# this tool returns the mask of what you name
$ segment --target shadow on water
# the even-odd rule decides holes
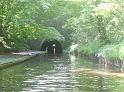
[[[20,64],[4,69],[0,71],[0,92],[123,92],[124,84],[124,79],[106,76],[101,76],[83,72],[72,72],[72,70],[76,70],[80,68],[87,68],[94,69],[98,69],[98,64],[96,64],[93,62],[89,60],[89,61],[83,58],[74,56],[70,56],[66,54],[64,55],[57,55],[51,56],[45,55],[37,56],[37,57]]]

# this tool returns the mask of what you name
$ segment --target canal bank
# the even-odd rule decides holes
[[[23,62],[37,56],[45,53],[46,52],[36,51],[26,51],[28,52],[23,52],[15,53],[4,55],[0,55],[0,69],[6,68],[13,65]]]

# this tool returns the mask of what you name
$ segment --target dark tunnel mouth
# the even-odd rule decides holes
[[[51,41],[44,41],[41,47],[41,51],[46,51],[47,53],[48,54],[53,55],[62,54],[62,47],[59,41],[55,40]]]

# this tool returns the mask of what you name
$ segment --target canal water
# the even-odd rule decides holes
[[[124,92],[124,78],[120,78],[113,75],[113,76],[102,75],[90,73],[87,73],[87,71],[92,71],[97,70],[103,72],[107,72],[109,71],[116,72],[120,69],[110,68],[106,68],[105,66],[98,63],[94,61],[88,60],[81,57],[75,56],[64,55],[62,56],[53,56],[41,55],[43,56],[38,56],[32,59],[22,63],[9,67],[5,69],[0,70],[0,92]],[[80,70],[82,71],[77,71]]]

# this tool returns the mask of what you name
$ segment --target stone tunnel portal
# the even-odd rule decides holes
[[[41,47],[41,51],[45,51],[49,54],[62,54],[62,47],[59,41],[55,40],[53,41],[44,41]]]

